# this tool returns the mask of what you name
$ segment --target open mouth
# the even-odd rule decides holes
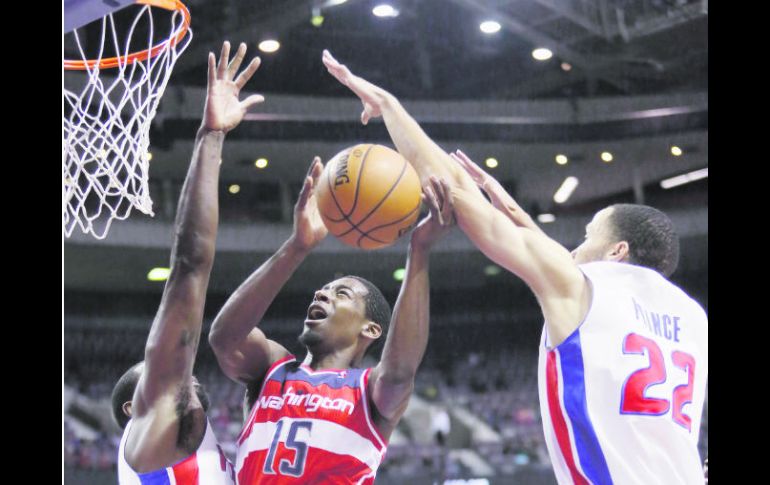
[[[307,320],[316,321],[325,319],[328,315],[325,309],[321,305],[317,304],[314,304],[309,307],[307,315]]]

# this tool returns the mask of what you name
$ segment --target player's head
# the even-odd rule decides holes
[[[132,415],[132,402],[135,390],[143,371],[145,361],[141,361],[130,368],[122,375],[114,387],[112,393],[111,398],[112,414],[114,419],[121,429],[125,427]],[[210,403],[207,393],[203,387],[193,375],[193,384],[198,398],[202,405],[204,412],[207,411]]]
[[[571,253],[578,264],[594,261],[618,261],[646,267],[657,271],[667,277],[671,275],[677,267],[679,258],[679,240],[671,220],[662,212],[649,206],[634,204],[615,204],[599,211],[586,227],[585,241]]]
[[[391,317],[391,308],[379,289],[366,279],[355,276],[345,276],[329,283],[315,292],[312,303],[309,307],[303,332],[298,340],[313,353],[325,353],[357,345],[363,355],[366,351],[377,347],[384,340]]]

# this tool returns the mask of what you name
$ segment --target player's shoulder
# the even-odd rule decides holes
[[[700,303],[675,283],[661,274],[657,271],[647,267],[626,263],[606,261],[597,261],[577,265],[580,269],[594,285],[598,284],[617,289],[627,289],[632,292],[634,288],[642,288],[646,291],[652,292],[656,297],[664,297],[669,300],[674,301],[678,304],[689,308],[692,312],[706,316],[705,311]]]

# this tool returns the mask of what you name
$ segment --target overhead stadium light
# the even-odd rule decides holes
[[[150,281],[163,281],[167,280],[170,273],[170,268],[157,267],[150,270],[146,278]]]
[[[669,178],[661,181],[660,184],[663,189],[669,189],[681,185],[708,177],[708,167],[681,175]]]
[[[485,165],[489,168],[496,168],[499,164],[496,158],[490,157],[485,160]]]
[[[612,162],[613,158],[613,156],[610,152],[604,151],[606,152],[602,152],[601,157],[602,160],[607,163]]]
[[[405,268],[399,268],[395,270],[393,274],[393,278],[397,281],[401,281],[404,279],[405,275]]]
[[[554,195],[553,200],[557,203],[563,203],[567,201],[574,191],[577,186],[579,182],[577,178],[572,176],[566,178]]]
[[[255,161],[255,166],[260,169],[265,168],[268,164],[268,160],[265,158],[260,158]]]
[[[229,194],[230,193],[234,195],[240,192],[240,186],[237,184],[233,184],[228,187]]]
[[[672,155],[677,156],[681,156],[683,152],[681,148],[677,146],[673,146],[672,145],[671,150]]]
[[[388,4],[381,4],[374,7],[372,11],[373,14],[378,17],[396,17],[399,15],[399,11],[392,6]]]
[[[565,165],[568,163],[568,159],[565,155],[561,154],[557,154],[555,158],[556,163],[560,165]]]
[[[540,61],[544,61],[550,59],[553,55],[552,51],[546,48],[537,48],[532,51],[533,58]]]
[[[280,43],[276,40],[272,39],[268,39],[263,41],[259,43],[258,48],[262,51],[266,53],[272,53],[277,51],[280,47]]]
[[[545,214],[540,214],[537,216],[537,220],[541,223],[551,223],[555,221],[555,217],[553,214],[547,213],[543,213]]]
[[[495,276],[501,273],[501,271],[502,271],[500,267],[495,265],[487,265],[484,269],[484,274],[487,276]]]
[[[493,34],[499,32],[501,29],[501,25],[495,21],[489,20],[481,23],[479,27],[482,32],[486,34]]]

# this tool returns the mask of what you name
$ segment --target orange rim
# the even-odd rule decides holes
[[[181,41],[188,32],[191,20],[189,11],[185,5],[179,0],[136,0],[135,4],[142,4],[159,7],[168,10],[181,12],[183,16],[183,22],[177,33],[167,40],[151,48],[124,56],[111,57],[100,60],[64,60],[64,70],[83,70],[92,69],[97,65],[100,69],[113,68],[121,65],[125,65],[155,57],[168,47],[174,47]]]

